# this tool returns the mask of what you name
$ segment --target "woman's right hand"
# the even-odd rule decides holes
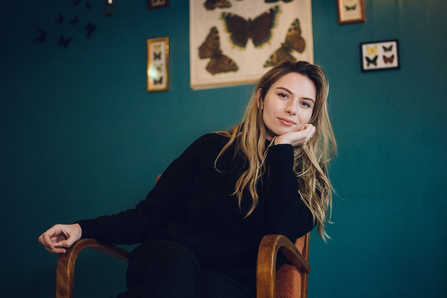
[[[72,244],[81,238],[82,234],[82,230],[79,224],[75,224],[67,225],[62,225],[58,224],[54,226],[42,234],[38,239],[40,243],[44,245],[47,251],[53,253],[65,253],[66,249],[64,248],[69,248]]]

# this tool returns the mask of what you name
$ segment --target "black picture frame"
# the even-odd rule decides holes
[[[398,39],[391,39],[389,40],[385,40],[368,42],[364,42],[360,43],[360,61],[361,71],[365,72],[377,70],[383,70],[400,69],[399,44]]]

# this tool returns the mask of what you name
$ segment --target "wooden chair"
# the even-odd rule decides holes
[[[257,298],[307,298],[307,287],[308,281],[307,276],[310,272],[310,268],[308,263],[309,233],[296,241],[295,245],[285,237],[280,235],[268,235],[263,238],[260,245],[258,253],[257,274]],[[78,254],[84,249],[88,248],[98,250],[118,258],[127,262],[130,254],[129,252],[116,246],[102,243],[93,239],[81,239],[72,245],[64,254],[60,254],[57,263],[56,290],[56,298],[74,298],[74,274],[75,264]],[[288,259],[292,265],[285,264],[276,273],[276,261],[278,252],[284,254]]]

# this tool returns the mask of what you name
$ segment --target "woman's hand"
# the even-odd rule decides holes
[[[63,225],[57,224],[42,234],[38,239],[40,243],[44,245],[47,251],[53,253],[64,253],[66,252],[65,248],[69,248],[72,244],[81,238],[82,234],[82,230],[79,224]]]
[[[299,146],[303,146],[305,144],[311,139],[314,134],[316,130],[316,128],[311,124],[305,124],[299,131],[289,132],[277,137],[275,140],[274,144],[276,145],[281,144],[290,144],[295,147]]]

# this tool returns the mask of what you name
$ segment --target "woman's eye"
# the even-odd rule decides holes
[[[278,97],[284,98],[288,98],[287,94],[281,93],[277,94],[280,96]]]
[[[310,104],[309,104],[306,102],[302,102],[301,104],[306,107],[309,108],[311,107]]]

